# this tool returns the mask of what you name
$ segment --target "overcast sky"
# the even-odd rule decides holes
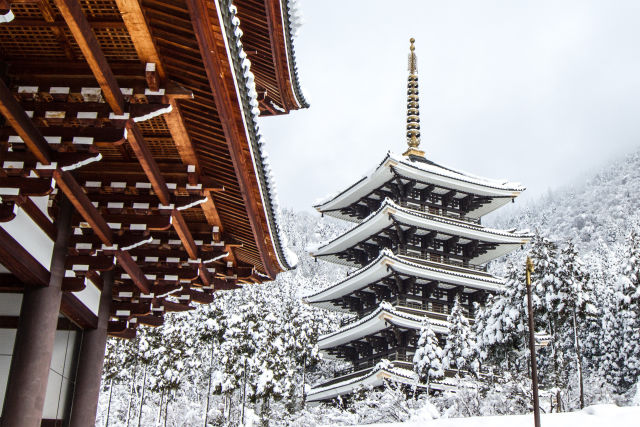
[[[521,199],[534,199],[551,189],[580,181],[593,170],[640,147],[640,2],[616,0],[542,1],[442,1],[300,0],[305,22],[295,43],[300,79],[312,107],[281,117],[263,118],[261,127],[273,165],[281,205],[307,211],[316,199],[347,187],[381,161],[388,150],[398,153],[405,151],[406,84],[409,37],[415,37],[419,71],[422,149],[437,163],[487,177],[522,182],[528,189]]]

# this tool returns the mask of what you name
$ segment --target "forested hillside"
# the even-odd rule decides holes
[[[346,274],[345,268],[311,259],[305,250],[344,231],[353,225],[307,213],[283,212],[283,227],[299,260],[298,269],[280,275],[275,282],[219,293],[213,304],[170,317],[163,327],[152,329],[141,328],[134,341],[110,340],[98,425],[126,425],[155,425],[183,426],[204,425],[206,412],[209,425],[238,425],[242,421],[257,420],[274,425],[344,424],[504,413],[521,413],[529,410],[523,291],[524,257],[531,254],[536,264],[534,291],[538,330],[556,338],[539,352],[545,409],[570,410],[580,406],[579,379],[582,372],[585,404],[615,401],[621,403],[632,401],[640,367],[640,324],[640,238],[631,232],[638,229],[640,201],[640,153],[635,153],[604,169],[583,184],[555,191],[533,204],[487,220],[489,225],[501,228],[530,228],[538,233],[532,245],[493,263],[489,268],[510,280],[504,292],[491,300],[486,309],[479,312],[473,342],[467,341],[478,363],[468,363],[469,374],[460,379],[461,393],[426,400],[424,396],[407,396],[394,385],[383,391],[366,391],[350,406],[304,406],[305,388],[341,367],[334,362],[320,360],[315,344],[317,336],[337,327],[340,315],[311,308],[300,301],[302,296],[338,280]],[[508,375],[483,377],[473,375],[476,367]],[[435,347],[420,354],[435,354]],[[428,372],[428,359],[420,366]]]

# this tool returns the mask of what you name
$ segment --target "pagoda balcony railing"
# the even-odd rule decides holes
[[[431,302],[426,303],[407,300],[406,296],[398,296],[394,298],[386,298],[384,301],[391,303],[397,310],[416,315],[424,315],[436,319],[446,321],[453,307],[453,304],[443,304]],[[356,322],[372,312],[380,306],[376,305],[369,307],[358,313],[358,315],[345,318],[340,321],[340,327],[343,327],[351,323]],[[470,322],[473,323],[473,318],[472,313],[469,309],[463,305],[463,312]]]
[[[396,365],[404,365],[405,368],[411,369],[413,364],[413,356],[407,355],[405,351],[399,350],[394,350],[373,355],[358,359],[357,366],[353,366],[340,370],[334,372],[334,378],[345,376],[355,372],[362,371],[375,367],[382,359],[386,359],[392,362]]]
[[[458,268],[462,268],[476,271],[486,273],[487,267],[482,265],[473,264],[471,263],[447,259],[440,255],[420,253],[402,248],[397,248],[397,255],[421,260],[436,264],[434,267],[448,270],[459,271]],[[452,267],[458,267],[456,268],[450,268]]]
[[[426,213],[432,215],[444,217],[475,224],[480,225],[480,219],[465,216],[448,212],[443,209],[417,205],[418,204],[402,201],[398,204],[402,207]]]

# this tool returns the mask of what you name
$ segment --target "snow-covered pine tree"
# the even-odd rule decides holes
[[[480,307],[476,312],[476,321],[474,325],[480,357],[486,364],[502,367],[508,371],[516,370],[523,372],[527,370],[528,356],[526,297],[525,268],[510,264],[506,268],[507,272],[505,284],[497,294],[489,297],[484,307]],[[535,296],[534,301],[540,301]]]
[[[539,305],[533,307],[541,321],[535,323],[538,329],[545,328],[552,338],[549,345],[540,349],[538,353],[538,363],[541,383],[546,386],[557,388],[557,395],[558,405],[562,403],[562,395],[561,390],[565,388],[568,383],[568,370],[569,356],[562,344],[563,340],[562,327],[564,314],[563,299],[560,293],[561,280],[559,276],[559,262],[558,247],[556,243],[536,233],[531,242],[531,249],[530,256],[534,266],[534,271],[531,276],[533,292],[540,297]]]
[[[429,391],[429,385],[431,380],[444,377],[444,367],[442,361],[443,351],[439,344],[438,339],[431,327],[429,320],[426,318],[422,321],[420,333],[415,353],[413,359],[414,370],[419,375],[420,380],[424,381],[427,387],[427,394]]]
[[[477,355],[477,350],[476,341],[467,318],[465,318],[458,294],[456,295],[453,309],[448,317],[449,327],[449,331],[444,349],[444,355],[443,359],[444,365],[449,368],[455,368],[460,376],[461,371],[467,371],[476,374],[479,368],[479,363]]]
[[[560,280],[556,287],[557,295],[555,299],[555,307],[557,322],[556,334],[560,335],[558,340],[564,351],[572,352],[576,364],[575,369],[579,379],[580,407],[584,407],[583,355],[581,349],[583,345],[581,341],[586,324],[586,316],[593,316],[596,312],[593,302],[593,295],[588,272],[578,255],[573,243],[569,242],[561,251],[559,257],[558,276]]]
[[[617,290],[620,323],[623,333],[622,348],[618,349],[621,357],[620,364],[622,372],[620,385],[622,389],[628,389],[639,381],[640,373],[640,236],[637,230],[633,230],[629,236],[626,263],[623,267],[618,283]]]

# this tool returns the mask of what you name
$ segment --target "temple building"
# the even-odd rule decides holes
[[[0,426],[94,426],[107,335],[132,339],[139,325],[161,326],[165,313],[193,309],[195,304],[212,302],[214,292],[273,279],[280,272],[293,268],[296,262],[280,229],[278,203],[256,117],[285,114],[307,106],[298,79],[292,40],[297,24],[294,0],[4,0],[0,6],[0,354]]]
[[[345,279],[305,298],[308,303],[321,308],[353,314],[339,329],[319,338],[318,346],[325,355],[351,362],[351,368],[335,373],[335,378],[315,386],[308,395],[308,401],[329,400],[351,392],[359,386],[380,386],[385,379],[414,385],[413,358],[422,320],[427,318],[443,347],[448,333],[448,317],[457,296],[466,315],[473,320],[474,302],[483,303],[488,293],[496,292],[505,281],[487,272],[486,263],[526,244],[532,236],[528,233],[484,227],[480,222],[483,216],[510,202],[525,189],[519,184],[476,177],[434,163],[420,148],[420,132],[417,60],[411,38],[409,65],[407,115],[407,150],[401,155],[388,153],[372,173],[315,207],[321,213],[356,224],[349,231],[312,251],[312,255],[319,259],[355,268]],[[431,385],[431,389],[443,389],[454,385],[446,376],[443,380]],[[391,363],[380,363],[384,358]]]

